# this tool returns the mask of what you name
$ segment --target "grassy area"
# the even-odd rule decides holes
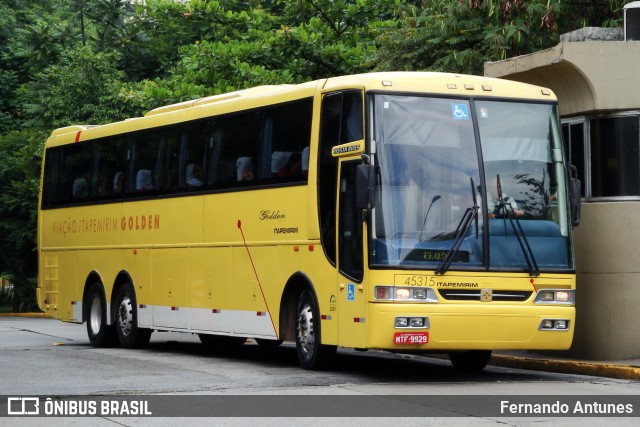
[[[12,308],[9,306],[0,306],[0,313],[10,313],[12,312]]]

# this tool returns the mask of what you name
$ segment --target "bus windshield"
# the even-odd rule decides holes
[[[394,266],[416,269],[434,269],[441,274],[448,269],[504,269],[516,271],[528,270],[534,276],[542,270],[572,269],[565,175],[555,106],[551,104],[438,98],[419,96],[376,94],[373,98],[371,115],[373,126],[372,143],[377,174],[376,205],[371,214],[370,264],[374,266]]]

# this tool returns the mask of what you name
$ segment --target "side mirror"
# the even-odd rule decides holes
[[[358,164],[356,171],[356,209],[369,210],[375,206],[375,166],[367,163]]]
[[[580,222],[581,204],[581,182],[578,178],[578,173],[577,168],[573,165],[569,165],[569,195],[570,211],[573,228],[574,227],[578,226]]]

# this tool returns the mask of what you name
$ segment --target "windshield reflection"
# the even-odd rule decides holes
[[[373,233],[374,239],[373,262],[394,265],[417,264],[443,261],[460,222],[467,209],[473,206],[474,195],[470,186],[470,179],[480,183],[478,161],[469,101],[407,96],[377,95],[375,105],[375,136],[379,174],[377,207],[373,213]],[[481,241],[474,234],[464,240],[454,261],[477,265],[482,263]]]
[[[536,263],[541,268],[568,268],[572,265],[563,164],[555,109],[552,105],[489,101],[471,103],[467,100],[393,95],[375,95],[373,114],[375,150],[374,161],[378,169],[377,186],[377,203],[371,214],[370,264],[432,269],[445,273],[447,269],[472,267],[504,268],[534,272],[531,265]],[[481,181],[480,164],[474,131],[474,119],[478,125],[484,162],[482,166],[486,181]],[[501,182],[502,202],[498,201],[497,177]],[[507,227],[507,213],[516,221],[516,225]],[[466,216],[470,209],[474,214],[471,222]],[[448,254],[447,267],[442,269]]]

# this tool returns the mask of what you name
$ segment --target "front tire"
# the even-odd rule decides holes
[[[320,316],[315,299],[308,290],[301,293],[298,304],[296,322],[296,347],[298,359],[300,364],[303,369],[310,370],[320,369],[327,366],[335,354],[337,346],[321,345],[320,326]]]
[[[466,373],[471,373],[478,372],[484,369],[489,362],[491,357],[491,350],[474,350],[470,351],[453,352],[449,354],[450,360],[455,368]]]
[[[115,346],[117,343],[117,338],[116,331],[113,325],[107,325],[107,309],[105,296],[103,288],[101,284],[96,282],[91,284],[87,290],[83,304],[87,311],[85,317],[87,325],[87,332],[90,344],[95,347],[102,348]]]
[[[126,283],[118,291],[115,299],[116,303],[115,310],[115,324],[118,338],[122,347],[130,349],[135,348],[144,348],[149,342],[153,330],[138,327],[137,310],[136,296],[133,287],[130,283]]]

